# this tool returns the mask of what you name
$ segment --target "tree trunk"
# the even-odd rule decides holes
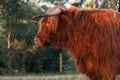
[[[98,0],[94,0],[94,3],[93,8],[98,8],[99,4],[98,5]]]
[[[120,13],[120,0],[118,0],[118,10]]]
[[[24,73],[26,72],[26,68],[25,61],[26,53],[24,51],[22,61],[22,68],[21,72]]]
[[[9,32],[8,35],[7,39],[8,43],[8,48],[7,46],[8,50],[8,56],[7,54],[8,58],[8,68],[10,72],[11,70],[11,62],[12,58],[11,51],[11,45],[10,40],[11,32]]]

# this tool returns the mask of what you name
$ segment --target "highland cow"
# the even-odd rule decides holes
[[[75,62],[77,69],[81,72],[85,74],[90,77],[91,80],[115,80],[116,75],[119,74],[120,70],[120,13],[117,12],[113,10],[107,9],[78,9],[74,7],[69,8],[65,8],[60,6],[55,6],[55,7],[49,10],[48,11],[47,13],[41,16],[35,16],[34,18],[38,17],[42,17],[42,18],[39,23],[40,23],[39,29],[37,34],[34,40],[37,45],[42,46],[48,45],[52,46],[56,48],[65,48],[69,51]]]

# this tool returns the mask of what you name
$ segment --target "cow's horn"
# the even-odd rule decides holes
[[[33,18],[45,17],[54,16],[59,14],[63,11],[62,10],[61,8],[56,8],[55,10],[50,13],[49,13],[42,15],[33,16]]]
[[[60,8],[56,8],[55,10],[48,14],[45,14],[48,16],[52,16],[60,14],[62,11],[62,9]]]

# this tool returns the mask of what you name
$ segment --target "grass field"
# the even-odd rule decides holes
[[[80,74],[77,74],[73,75],[49,75],[51,76],[47,75],[43,76],[42,75],[38,76],[37,74],[37,76],[33,75],[21,76],[0,76],[0,80],[89,80],[89,78],[82,74],[78,75]]]
[[[82,74],[78,74],[70,75],[72,74],[68,75],[63,75],[57,74],[55,75],[26,75],[12,76],[14,75],[10,76],[12,75],[6,76],[0,76],[0,80],[89,80],[89,78]],[[119,75],[116,79],[116,80],[120,80],[120,76]]]

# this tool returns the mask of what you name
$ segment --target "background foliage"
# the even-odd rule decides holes
[[[84,0],[76,0],[73,2],[69,2],[69,0],[26,0],[0,0],[0,74],[7,73],[22,72],[20,73],[30,72],[35,73],[46,72],[59,72],[59,54],[62,53],[63,57],[63,71],[66,72],[70,73],[72,72],[76,72],[73,60],[72,59],[67,51],[62,49],[55,49],[51,47],[47,46],[48,47],[39,47],[36,45],[35,45],[33,40],[37,32],[38,28],[38,24],[31,22],[32,20],[32,16],[45,13],[49,8],[55,6],[53,5],[57,5],[68,6],[73,5],[77,7],[84,7],[93,8],[94,4],[95,6],[94,0],[88,0],[90,1]],[[111,8],[117,10],[117,6],[116,8],[117,2],[119,0],[107,0],[105,3],[103,8]],[[100,5],[100,2],[103,1],[105,0],[98,0]]]

